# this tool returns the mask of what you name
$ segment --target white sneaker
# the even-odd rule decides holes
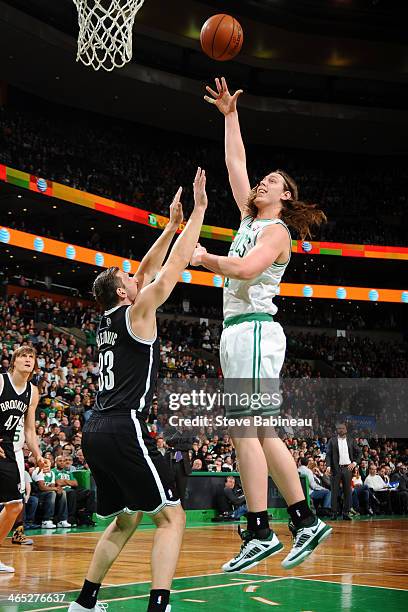
[[[14,573],[15,571],[15,569],[13,567],[5,565],[0,560],[0,573]]]
[[[71,525],[68,521],[64,520],[57,523],[57,527],[62,528],[70,528],[71,526]]]
[[[293,545],[291,550],[282,562],[281,565],[286,569],[290,569],[298,565],[304,561],[322,541],[329,537],[333,529],[318,518],[317,517],[315,523],[309,527],[304,527],[296,530],[292,525],[291,529],[293,536]]]
[[[70,604],[70,605],[68,609],[68,612],[107,612],[108,607],[109,603],[101,603],[97,602],[95,606],[96,607],[94,607],[90,609],[82,606],[76,602],[75,601]]]
[[[56,525],[50,520],[45,520],[47,521],[42,521],[41,526],[42,529],[56,529]]]
[[[255,566],[261,561],[280,552],[284,547],[272,530],[268,539],[262,540],[255,538],[250,531],[239,531],[240,535],[243,541],[240,551],[235,557],[222,566],[223,572],[240,572],[244,570],[249,569]]]

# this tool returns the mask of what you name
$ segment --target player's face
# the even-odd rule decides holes
[[[126,293],[129,300],[132,302],[135,300],[138,292],[138,282],[135,276],[128,276],[130,274],[120,271],[118,273],[121,279]]]
[[[20,356],[16,357],[14,364],[14,369],[19,373],[26,375],[32,374],[35,364],[35,359],[34,355],[28,353]]]
[[[287,189],[283,178],[279,173],[272,172],[261,180],[257,188],[257,192],[255,202],[258,208],[263,208],[269,205],[278,204],[284,199],[290,198],[291,194]]]

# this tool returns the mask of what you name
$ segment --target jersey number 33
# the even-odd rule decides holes
[[[113,351],[109,350],[99,354],[99,391],[107,390],[111,390],[114,388],[115,382],[113,367],[114,365],[114,356]]]

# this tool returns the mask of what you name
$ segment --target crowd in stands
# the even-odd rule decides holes
[[[289,333],[288,338],[287,355],[301,359],[307,359],[320,360],[335,367],[342,376],[360,378],[408,378],[408,348],[406,344],[384,340],[376,342],[368,337],[352,336],[334,338],[325,334],[311,333]]]
[[[358,438],[358,444],[362,450],[362,458],[353,470],[351,483],[352,495],[352,508],[348,517],[363,515],[372,516],[382,514],[408,514],[408,449],[393,440],[380,440],[375,437],[371,439]],[[299,438],[286,434],[283,439],[298,467],[299,475],[304,476],[311,500],[317,512],[322,516],[333,517],[332,508],[332,479],[326,461],[327,437],[316,436],[306,439]],[[190,453],[193,471],[222,471],[226,473],[224,494],[229,502],[228,514],[232,518],[238,518],[246,509],[244,496],[240,494],[239,483],[229,477],[228,473],[239,469],[231,441],[227,436],[220,440],[216,434],[212,439],[204,438],[193,443],[193,449]],[[220,512],[225,509],[220,503]]]
[[[69,442],[67,436],[67,429],[63,425],[69,421],[67,417],[56,416],[52,417],[54,427],[45,425],[46,414],[43,410],[39,422],[45,423],[37,427],[38,440],[44,456],[50,462],[41,470],[33,465],[31,457],[26,444],[24,448],[26,490],[25,495],[25,525],[27,529],[41,528],[45,529],[68,528],[85,525],[94,527],[93,515],[95,511],[95,491],[80,485],[78,481],[76,472],[87,468],[80,446],[74,446],[74,441]],[[74,461],[74,448],[76,450]],[[82,463],[78,458],[82,457]]]
[[[346,331],[357,330],[403,330],[406,326],[405,311],[394,304],[381,303],[367,304],[362,306],[345,301],[332,302],[327,300],[295,299],[282,297],[275,298],[279,309],[278,314],[279,321],[284,327],[289,326],[324,328],[333,328]],[[89,303],[90,291],[82,293],[88,297],[83,302],[80,298],[73,303],[72,298],[56,302],[48,299],[46,290],[40,299],[32,300],[24,299],[23,312],[25,317],[32,318],[37,322],[45,322],[68,327],[82,325],[81,317],[96,317],[96,310],[90,306],[84,307],[77,304]],[[162,306],[157,312],[180,316],[213,319],[220,321],[222,317],[222,305],[221,292],[205,303],[201,296],[195,296],[193,287],[187,299],[180,300],[174,299]],[[0,288],[6,296],[8,283],[38,290],[44,288],[44,282],[37,278],[28,279],[20,275],[10,276],[0,270]],[[71,288],[70,295],[78,295],[78,289]]]
[[[68,513],[79,492],[69,493],[68,489],[75,490],[75,483],[61,486],[61,471],[68,480],[73,470],[88,468],[81,448],[82,428],[91,413],[98,387],[98,368],[96,352],[96,328],[98,315],[95,309],[78,301],[54,302],[47,296],[31,298],[25,293],[0,299],[0,373],[7,372],[13,350],[25,343],[37,348],[38,365],[32,381],[39,386],[40,399],[37,415],[37,436],[43,455],[50,459],[54,479],[45,484],[51,491],[38,484],[38,478],[28,456],[26,466],[36,493],[46,509],[50,496],[54,500],[57,524],[74,520]],[[366,337],[347,336],[338,338],[315,333],[289,332],[288,337],[288,354],[282,374],[288,379],[305,379],[321,375],[315,361],[329,365],[343,377],[408,377],[406,347],[395,343],[377,342]],[[160,349],[159,378],[165,386],[190,381],[217,381],[222,375],[217,357],[221,324],[195,320],[166,318],[163,314],[159,321]],[[316,406],[309,406],[315,429],[284,430],[284,439],[297,463],[307,459],[307,468],[312,470],[316,478],[325,486],[325,445],[327,441],[323,433],[332,431],[333,423],[328,416],[325,422],[316,400]],[[364,485],[368,476],[380,476],[386,484],[394,478],[406,479],[405,467],[408,463],[408,451],[396,442],[372,438],[360,441],[364,455],[355,478]],[[189,453],[193,470],[227,472],[239,469],[231,439],[226,431],[201,427]],[[156,439],[160,452],[165,453],[168,418],[165,393],[160,396],[160,384],[157,396],[153,402],[149,422],[152,437]],[[367,501],[364,495],[354,495],[354,510],[359,513],[365,502],[364,511],[383,512],[383,502],[392,503],[390,508],[396,512],[401,508],[392,501],[402,496],[389,497],[381,490],[380,495]],[[94,500],[80,489],[79,498],[87,521]],[[371,482],[373,490],[382,484],[378,477]],[[69,332],[61,330],[60,325],[72,328]],[[58,499],[59,494],[66,497],[66,504]],[[52,516],[43,519],[52,523]],[[399,500],[404,508],[405,498]]]
[[[98,116],[49,105],[42,101],[26,101],[22,98],[15,105],[0,109],[0,162],[26,172],[162,214],[167,214],[169,200],[180,184],[185,187],[185,201],[191,201],[191,184],[197,164],[207,169],[209,199],[217,206],[209,206],[206,221],[211,224],[236,227],[238,220],[228,183],[222,144],[159,131],[151,128],[110,119],[108,131],[106,120]],[[407,205],[407,175],[404,171],[405,159],[359,158],[354,156],[296,151],[284,151],[248,146],[248,159],[251,181],[256,182],[275,167],[283,168],[299,182],[301,199],[319,203],[328,215],[329,223],[322,228],[319,238],[334,241],[381,244],[407,245],[406,231],[400,222]]]
[[[367,439],[359,437],[357,442],[362,451],[362,457],[359,463],[353,470],[351,485],[352,489],[352,502],[351,515],[395,514],[408,514],[408,450],[393,440],[380,439],[376,437]],[[297,464],[299,473],[307,478],[311,498],[316,508],[321,510],[322,515],[331,515],[331,498],[332,482],[326,459],[327,437],[316,437],[308,440],[300,440],[291,436],[286,436],[285,442]]]
[[[62,358],[74,367],[95,357],[98,314],[95,308],[78,300],[54,301],[47,296],[31,297],[25,293],[0,300],[0,341],[3,345],[3,353],[16,342],[29,341],[42,348],[51,347],[54,353],[44,357],[45,363],[58,356],[60,365]],[[317,374],[315,361],[321,362],[331,367],[333,376],[337,374],[345,377],[404,378],[408,376],[407,344],[383,339],[376,341],[366,336],[348,335],[336,337],[318,331],[302,332],[287,329],[287,359],[282,373],[284,377],[309,377]],[[181,376],[216,377],[220,375],[218,359],[219,341],[222,328],[221,321],[198,320],[193,317],[166,318],[164,314],[159,317],[161,344],[160,377],[171,376],[176,372]],[[53,335],[54,326],[81,329],[83,346],[78,346],[79,336],[70,338],[65,334]],[[191,349],[203,351],[195,359],[191,354]],[[173,313],[176,309],[170,305],[169,312]]]

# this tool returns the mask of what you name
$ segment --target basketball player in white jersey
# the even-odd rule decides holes
[[[325,214],[315,206],[298,201],[298,190],[295,181],[281,170],[270,172],[251,190],[246,165],[246,157],[236,107],[241,90],[230,96],[225,78],[216,80],[217,92],[207,86],[208,95],[204,100],[216,106],[225,117],[225,145],[226,163],[233,194],[241,213],[241,224],[227,257],[212,255],[198,244],[191,261],[192,265],[200,265],[225,277],[224,298],[224,326],[220,346],[220,361],[225,379],[250,379],[255,392],[269,381],[278,380],[285,356],[286,340],[281,325],[273,320],[278,307],[272,302],[279,289],[280,281],[291,257],[291,239],[289,227],[293,227],[302,238],[309,234],[311,225],[318,225],[325,220]],[[292,568],[308,557],[316,546],[331,533],[331,528],[314,516],[306,503],[295,463],[288,449],[277,435],[267,435],[265,428],[254,428],[251,436],[233,436],[248,509],[248,528],[241,535],[243,542],[239,554],[222,566],[225,572],[239,572],[254,566],[262,560],[279,552],[283,547],[269,525],[267,510],[267,480],[269,472],[287,503],[291,529],[294,537],[292,549],[281,564],[286,568]],[[271,404],[269,412],[264,410],[263,416],[272,416],[276,410]]]
[[[41,470],[47,462],[42,458],[37,441],[35,427],[35,412],[39,398],[38,389],[29,382],[32,376],[36,363],[36,351],[32,348],[24,346],[16,349],[13,353],[8,374],[0,375],[0,504],[5,505],[0,515],[0,545],[4,541],[22,509],[22,500],[20,486],[21,479],[17,463],[13,444],[16,428],[23,417],[26,442],[34,457],[38,466]],[[14,568],[0,562],[0,573],[14,573]]]

